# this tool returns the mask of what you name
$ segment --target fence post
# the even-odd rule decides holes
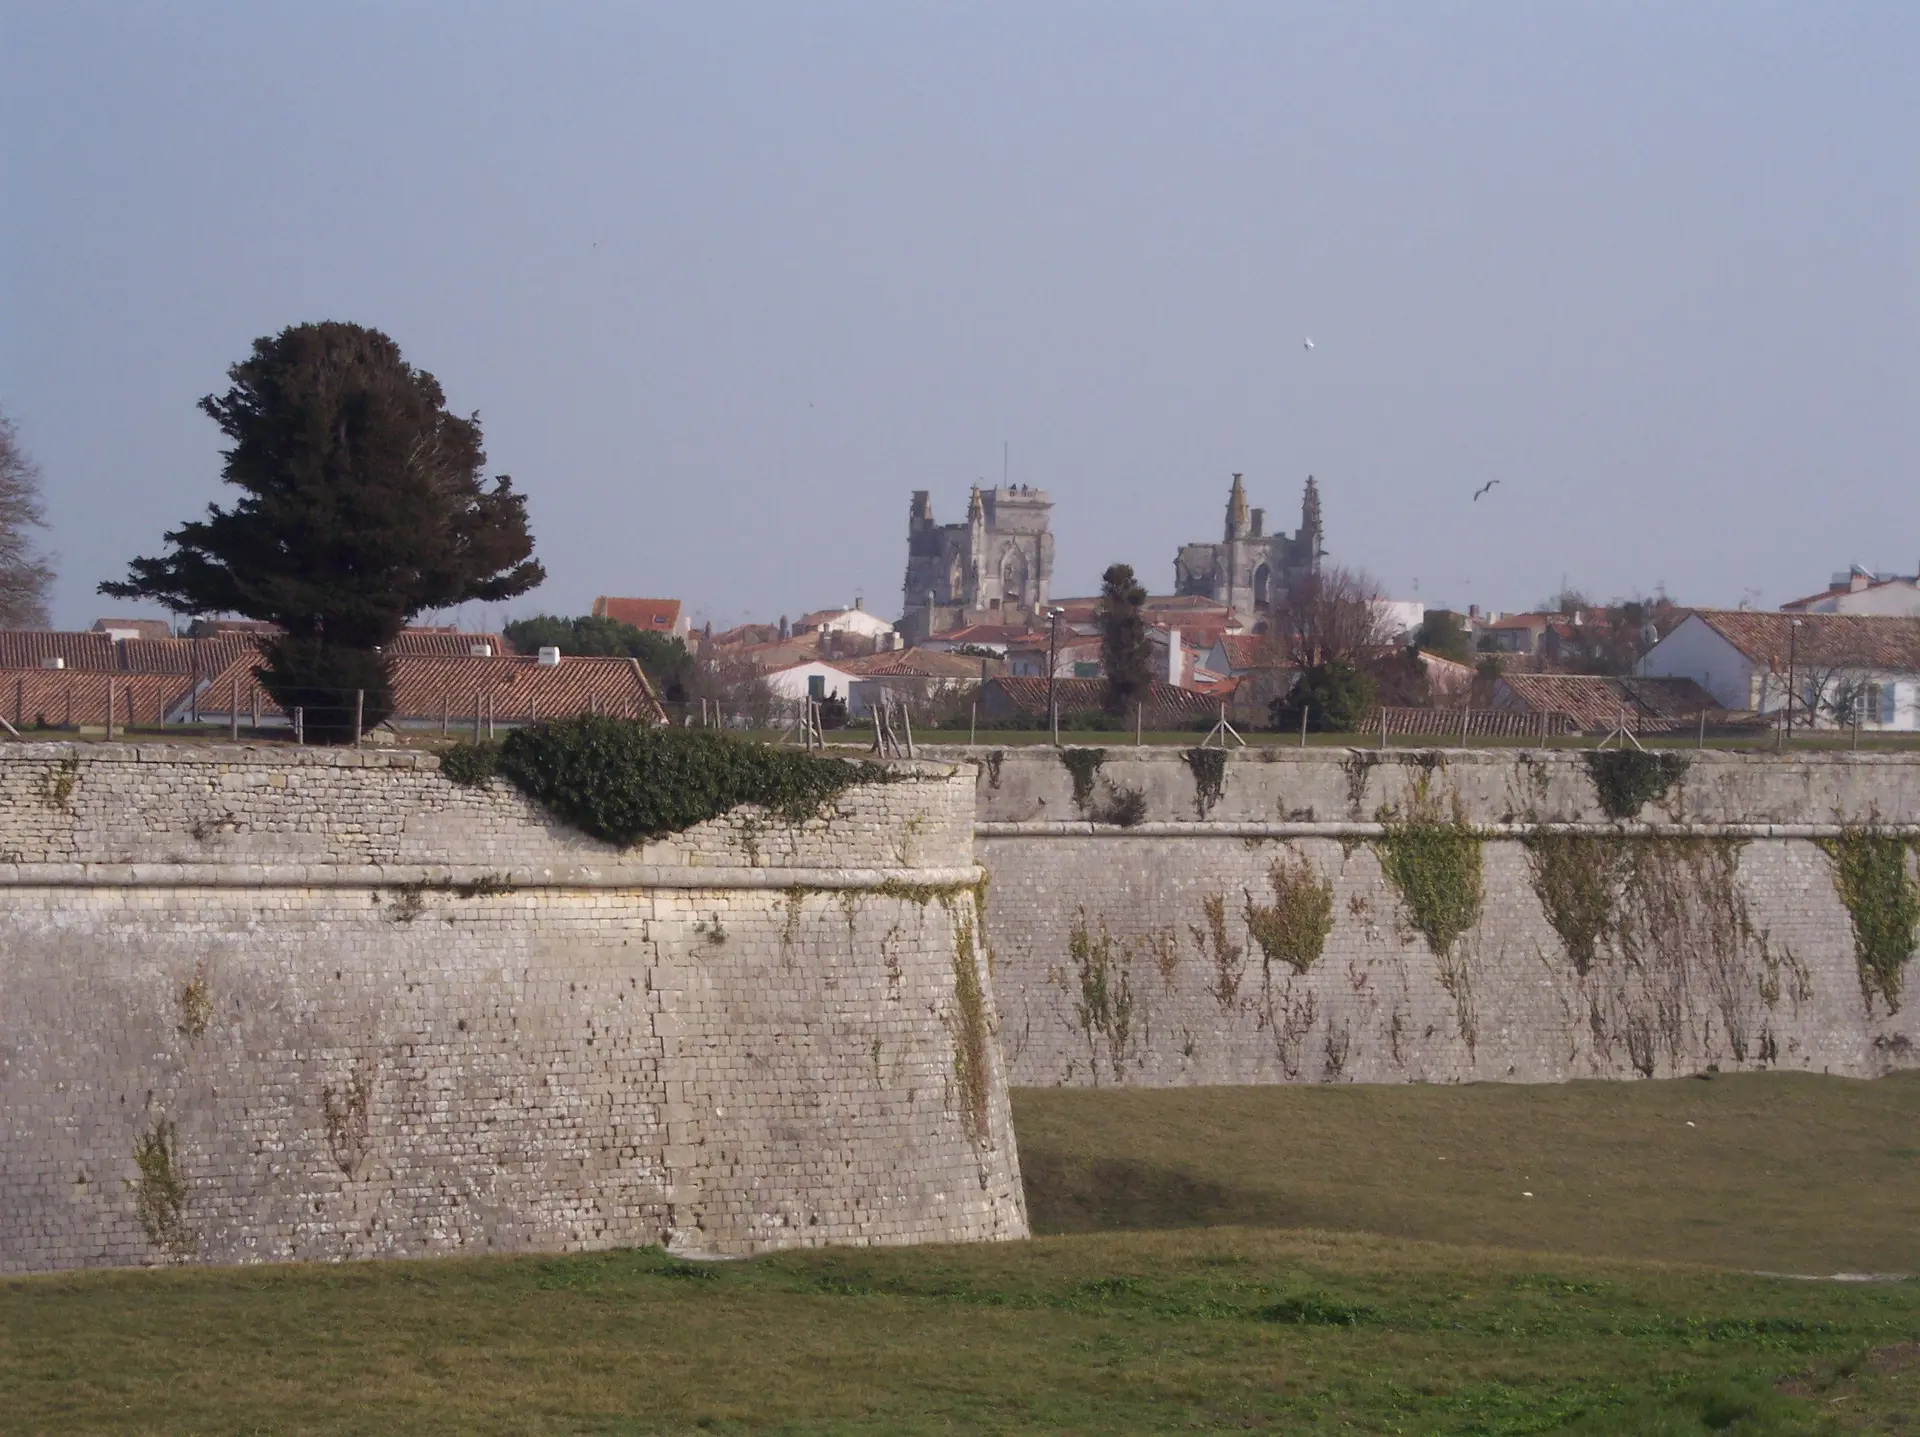
[[[1462,717],[1460,743],[1463,749],[1468,748],[1471,707],[1469,706],[1462,710]]]
[[[976,740],[977,705],[977,700],[970,703],[969,732],[969,747],[974,747]]]
[[[257,683],[250,685],[251,719],[250,727],[257,733],[260,727],[259,705],[260,691]]]
[[[440,726],[440,732],[443,738],[447,735],[449,729],[450,715],[450,697],[443,692],[442,715]]]
[[[1704,740],[1706,711],[1703,706],[1699,713],[1697,748],[1704,750]]]
[[[360,748],[364,716],[364,689],[356,689],[354,716],[355,721],[354,748]]]
[[[16,729],[20,728],[24,721],[23,713],[24,707],[24,678],[16,678],[15,712],[14,725]]]
[[[1136,707],[1136,747],[1142,746],[1143,708],[1143,704],[1137,702]]]
[[[473,740],[476,744],[482,740],[482,721],[481,698],[477,689],[474,696],[474,707]]]
[[[239,733],[239,683],[236,675],[231,681],[231,689],[229,715],[229,732],[230,742],[237,742]]]
[[[106,728],[106,737],[109,742],[114,738],[114,718],[116,682],[110,676],[107,681]]]
[[[1388,724],[1386,708],[1383,704],[1380,709],[1380,741],[1379,746],[1383,751],[1387,746],[1387,730]]]
[[[1303,701],[1301,716],[1300,747],[1304,750],[1307,746],[1307,740],[1309,704]],[[1223,749],[1225,744],[1223,734]]]
[[[304,746],[304,706],[297,705],[294,709],[293,718],[296,745]]]

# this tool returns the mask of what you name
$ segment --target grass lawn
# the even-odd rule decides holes
[[[1133,1226],[989,1246],[789,1253],[736,1264],[682,1264],[653,1251],[507,1259],[52,1275],[0,1282],[0,1432],[1182,1431],[1722,1434],[1920,1432],[1920,1283],[1818,1283],[1751,1272],[1915,1268],[1920,1077],[1866,1084],[1768,1075],[1697,1083],[1508,1087],[1019,1092],[1015,1104],[1036,1220],[1043,1227]],[[1576,1205],[1555,1185],[1608,1180]],[[1213,1221],[1317,1223],[1316,1228],[1201,1226]]]

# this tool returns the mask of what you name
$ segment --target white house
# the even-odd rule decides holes
[[[857,676],[848,670],[818,660],[796,663],[764,672],[763,678],[777,700],[796,705],[803,699],[822,700],[831,697],[849,700]]]
[[[1736,610],[1695,610],[1648,651],[1637,668],[1644,676],[1692,678],[1728,710],[1768,713],[1785,710],[1791,687],[1795,720],[1822,726],[1852,723],[1856,715],[1864,729],[1920,731],[1920,617],[1905,617]]]
[[[817,611],[803,615],[793,626],[792,632],[796,635],[817,631],[824,633],[848,633],[872,640],[895,632],[893,624],[864,609],[863,599],[857,599],[852,607]]]
[[[1920,616],[1920,576],[1904,576],[1892,573],[1872,573],[1854,564],[1847,573],[1834,574],[1826,591],[1791,601],[1781,606],[1784,611],[1803,614],[1825,613],[1913,617]]]

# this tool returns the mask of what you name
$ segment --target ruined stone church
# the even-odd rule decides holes
[[[909,525],[909,549],[900,626],[911,642],[974,623],[1024,624],[1048,602],[1055,544],[1050,531],[1051,498],[1042,490],[1018,486],[972,489],[965,522],[943,525],[935,522],[929,491],[913,491]]]
[[[1316,482],[1310,475],[1306,482],[1299,530],[1292,535],[1265,532],[1265,509],[1249,509],[1241,474],[1232,475],[1223,542],[1183,544],[1175,558],[1175,593],[1200,596],[1231,605],[1242,622],[1253,628],[1257,619],[1283,604],[1291,591],[1318,573],[1323,550],[1320,502]]]

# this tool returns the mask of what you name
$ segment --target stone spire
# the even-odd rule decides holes
[[[1250,519],[1241,474],[1236,472],[1232,477],[1232,484],[1227,506],[1224,540],[1231,542],[1248,534]]]
[[[1306,481],[1302,511],[1302,536],[1312,538],[1314,552],[1317,557],[1322,527],[1320,499],[1315,478],[1310,475]]]

